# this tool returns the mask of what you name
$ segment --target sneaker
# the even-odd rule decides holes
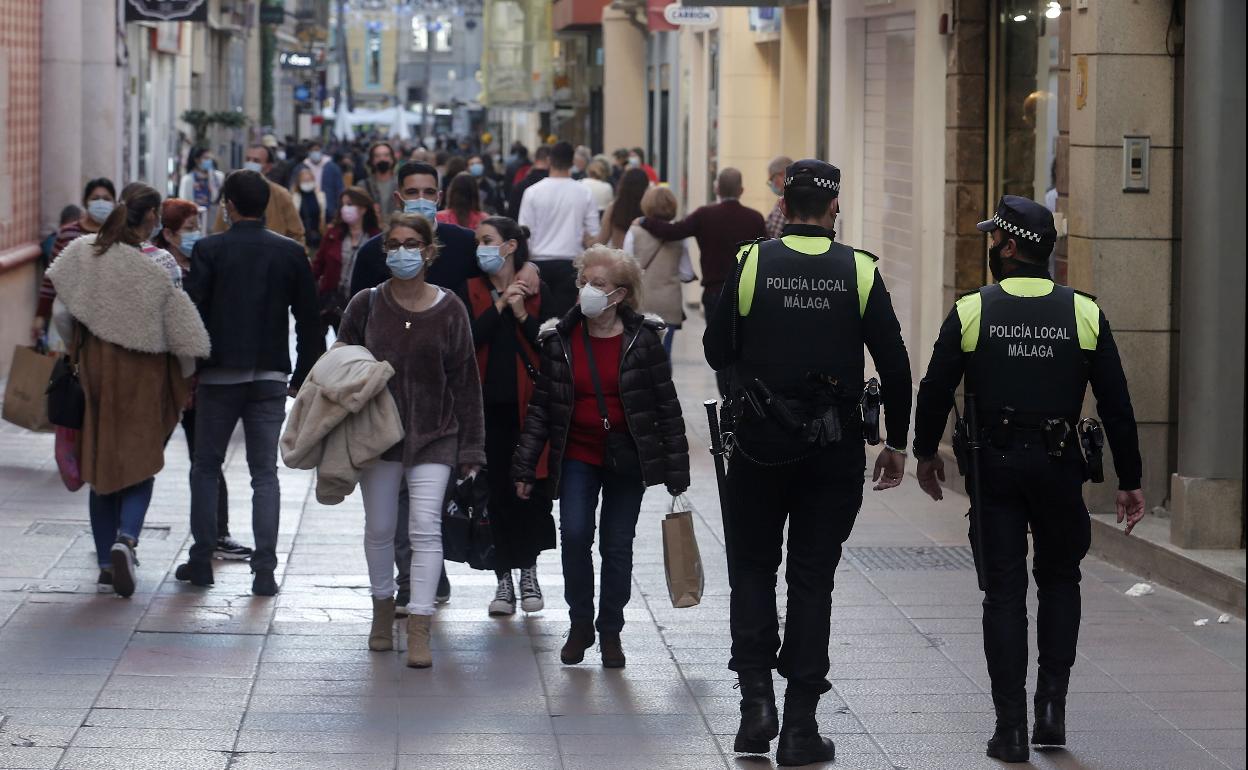
[[[104,593],[113,592],[113,575],[110,567],[101,567],[97,581],[97,591]]]
[[[540,586],[537,579],[536,566],[522,569],[520,575],[521,605],[524,612],[528,613],[540,611],[544,608],[544,601]]]
[[[216,546],[214,550],[214,557],[223,560],[246,560],[250,558],[254,549],[245,546],[230,536],[226,535],[218,538]]]
[[[134,569],[137,562],[134,552],[135,542],[127,537],[121,536],[112,547],[110,554],[112,569],[112,582],[114,591],[123,598],[130,597],[135,591],[135,578]]]
[[[515,614],[516,597],[511,571],[498,577],[497,591],[488,608],[488,614],[492,616],[506,616]]]
[[[449,603],[451,596],[451,587],[444,566],[436,589],[435,598],[435,604],[441,605]]]

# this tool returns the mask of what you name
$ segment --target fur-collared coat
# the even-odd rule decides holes
[[[173,285],[167,272],[137,248],[117,243],[99,256],[94,251],[95,234],[72,241],[48,270],[48,276],[78,328],[76,351],[86,403],[84,426],[80,434],[80,458],[83,478],[100,495],[115,492],[150,478],[162,468],[165,441],[175,427],[189,395],[195,358],[207,357],[210,351],[209,337],[196,308],[184,292]]]

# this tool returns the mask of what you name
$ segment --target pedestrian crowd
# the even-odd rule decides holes
[[[544,608],[537,557],[557,544],[553,500],[561,500],[558,525],[571,627],[561,658],[575,664],[599,638],[605,666],[625,665],[620,635],[631,586],[633,540],[645,487],[661,485],[677,496],[689,485],[687,442],[669,361],[673,336],[685,318],[682,284],[697,280],[686,239],[698,239],[707,310],[731,270],[733,244],[763,235],[763,217],[740,206],[741,174],[730,168],[719,173],[719,201],[677,222],[677,201],[638,147],[600,156],[562,141],[529,150],[517,142],[506,159],[458,142],[436,152],[379,141],[365,145],[281,144],[269,135],[243,150],[241,167],[226,174],[209,147],[191,148],[173,198],[136,182],[119,191],[109,179],[92,179],[52,236],[32,336],[75,364],[86,406],[70,447],[87,486],[101,587],[129,597],[136,589],[137,548],[155,480],[174,427],[181,423],[189,455],[193,545],[175,577],[201,588],[214,584],[213,559],[249,560],[256,596],[275,595],[280,501],[277,462],[318,470],[317,498],[337,504],[359,485],[366,512],[364,547],[374,607],[370,649],[393,649],[393,619],[407,617],[409,664],[429,666],[430,619],[451,592],[442,562],[441,521],[449,493],[480,475],[488,489],[497,590],[486,611],[495,616]],[[224,462],[231,435],[241,421],[251,479],[253,547],[232,537]],[[599,539],[602,564],[596,610],[592,551]],[[144,304],[130,299],[135,286],[143,287]]]

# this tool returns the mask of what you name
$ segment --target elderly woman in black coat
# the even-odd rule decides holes
[[[618,669],[626,664],[619,635],[624,625],[623,609],[630,599],[633,541],[645,487],[663,484],[672,496],[684,492],[689,486],[688,442],[668,356],[662,344],[664,325],[660,319],[639,314],[641,271],[635,259],[620,250],[595,245],[577,259],[579,302],[562,319],[546,321],[538,335],[542,374],[533,393],[512,465],[512,477],[522,498],[532,493],[538,461],[549,444],[549,492],[560,501],[560,522],[565,592],[572,626],[560,658],[566,664],[580,663],[599,632],[603,666]],[[592,549],[600,493],[601,497],[601,598],[595,624]]]

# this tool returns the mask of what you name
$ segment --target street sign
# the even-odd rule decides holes
[[[714,25],[718,20],[718,12],[714,7],[698,6],[685,6],[678,3],[673,3],[666,6],[664,10],[664,17],[667,22],[674,25],[696,27]]]
[[[125,21],[208,21],[208,0],[125,0]]]
[[[266,3],[260,6],[260,23],[268,25],[280,25],[284,23],[285,11],[282,5],[274,5]]]
[[[310,89],[305,85],[300,85],[295,88],[293,94],[296,101],[306,101],[310,99],[311,95]]]

